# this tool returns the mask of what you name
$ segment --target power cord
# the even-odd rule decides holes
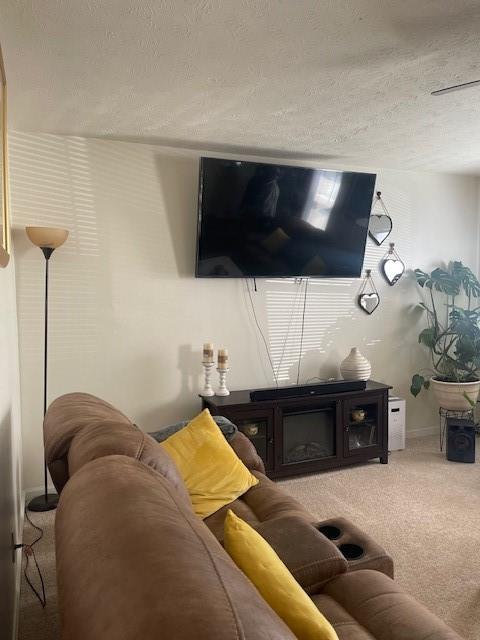
[[[304,296],[302,317],[301,332],[299,355],[297,370],[297,376],[296,383],[299,384],[300,373],[302,352],[303,348],[304,329],[305,323],[305,318],[307,298],[307,292],[309,280],[306,277],[305,283]]]
[[[301,291],[301,284],[303,283],[303,279],[300,279],[299,285],[295,295],[290,314],[288,326],[283,343],[281,356],[276,371],[278,377],[283,361],[287,343],[289,338],[290,332],[292,325],[294,316],[296,311],[299,295]],[[295,280],[295,284],[297,284],[297,280]]]
[[[270,365],[272,371],[276,386],[278,387],[278,380],[277,376],[271,357],[267,342],[258,320],[248,281],[246,279],[246,286],[249,299],[255,323],[263,341],[264,345]]]
[[[35,530],[39,532],[39,534],[33,542],[29,544],[15,544],[13,548],[15,549],[22,548],[26,559],[24,570],[24,578],[44,609],[46,605],[46,597],[44,580],[33,547],[43,538],[44,532],[42,528],[33,523],[28,514],[27,508],[25,510],[25,518]],[[28,575],[28,572],[30,561],[32,557],[38,574],[41,586],[41,593],[36,589]]]
[[[283,359],[293,317],[297,303],[298,291],[293,303],[287,333],[284,341],[280,361],[276,371],[275,369],[266,339],[258,320],[253,300],[248,281],[248,279],[245,279],[247,291],[255,323],[262,339],[277,388],[279,386],[278,379],[279,372]],[[306,307],[307,302],[308,278],[306,278],[305,281],[303,306],[302,315],[301,334],[297,372],[297,384],[299,384],[301,362],[301,358],[303,347]],[[257,287],[255,278],[253,278],[254,290],[257,291]],[[300,286],[302,283],[303,279],[300,279]]]

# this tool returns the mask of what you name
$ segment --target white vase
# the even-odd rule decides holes
[[[367,358],[363,356],[357,347],[353,347],[347,357],[341,362],[340,369],[343,379],[348,380],[369,380],[371,373],[371,365]]]
[[[430,382],[432,390],[440,407],[447,410],[468,411],[474,407],[480,391],[480,381],[459,383],[453,382],[443,382],[432,378]],[[471,402],[465,397],[466,395]]]

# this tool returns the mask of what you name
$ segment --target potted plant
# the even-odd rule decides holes
[[[410,391],[416,397],[423,388],[427,389],[431,386],[441,408],[452,410],[468,410],[475,406],[480,390],[480,307],[475,303],[480,296],[480,283],[472,271],[460,262],[452,262],[447,270],[438,267],[429,274],[419,269],[414,271],[418,285],[425,291],[424,301],[420,305],[426,313],[427,327],[423,329],[419,335],[418,341],[430,350],[433,367],[426,375],[418,373],[413,376]]]

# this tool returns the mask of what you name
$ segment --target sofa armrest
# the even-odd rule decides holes
[[[394,566],[393,559],[385,549],[362,530],[345,518],[341,517],[337,517],[314,524],[314,526],[330,539],[339,549],[343,549],[349,566],[349,571],[355,571],[361,569],[373,569],[381,572],[393,579],[394,575]],[[353,546],[353,558],[348,550],[348,546]],[[361,555],[356,555],[357,550]]]
[[[75,435],[87,426],[96,425],[100,427],[105,423],[114,422],[126,425],[133,429],[131,421],[117,409],[105,401],[90,394],[77,392],[62,395],[51,403],[45,416],[43,425],[45,452],[45,460],[48,466],[52,480],[59,494],[60,494],[70,475],[67,461],[70,445]]]
[[[244,434],[239,431],[238,430],[229,442],[236,454],[250,471],[258,471],[265,474],[265,468],[262,460],[258,454],[255,448],[248,438]]]
[[[295,578],[308,594],[318,593],[321,587],[335,576],[345,573],[348,569],[348,563],[337,547],[306,520],[296,516],[285,516],[263,522],[255,528],[272,547],[290,571]]]

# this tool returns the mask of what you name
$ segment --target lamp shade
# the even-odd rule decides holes
[[[48,248],[55,249],[61,246],[67,239],[69,232],[68,230],[56,228],[44,227],[27,226],[26,229],[27,236],[34,245],[41,248]]]

